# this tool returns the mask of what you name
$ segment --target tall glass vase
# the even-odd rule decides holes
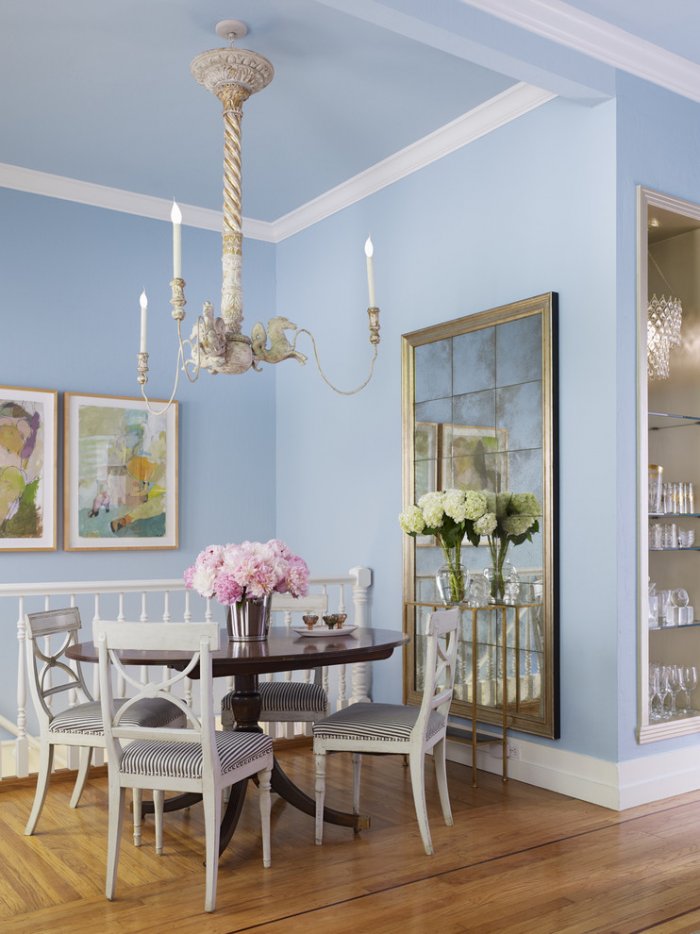
[[[455,605],[464,601],[469,574],[461,563],[461,542],[454,546],[447,546],[441,541],[441,545],[446,562],[436,573],[436,586],[440,598],[445,605]]]
[[[510,543],[508,539],[503,539],[493,536],[488,536],[488,540],[492,563],[491,567],[486,575],[490,583],[491,589],[491,598],[494,603],[504,603],[505,588],[507,581],[504,572],[505,561]]]

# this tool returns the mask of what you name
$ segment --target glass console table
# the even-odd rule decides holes
[[[466,733],[456,727],[448,728],[448,738],[465,737],[471,747],[473,787],[477,787],[477,747],[482,744],[500,742],[502,757],[502,777],[505,782],[508,777],[508,752],[507,733],[513,722],[538,712],[542,702],[542,602],[534,600],[515,604],[492,604],[476,607],[460,604],[461,621],[457,654],[457,668],[451,713],[471,720],[471,729]],[[439,602],[405,601],[404,606],[404,627],[410,638],[407,655],[406,683],[412,685],[414,697],[408,696],[409,703],[422,691],[425,635],[429,613],[444,606]],[[495,724],[500,730],[500,735],[479,730],[479,723]]]

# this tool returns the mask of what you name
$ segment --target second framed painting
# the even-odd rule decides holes
[[[162,414],[153,414],[142,399],[66,393],[64,411],[65,424],[64,445],[64,546],[66,550],[100,550],[173,549],[178,547],[178,407],[176,401]]]

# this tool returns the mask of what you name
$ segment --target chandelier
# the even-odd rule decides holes
[[[284,316],[272,317],[266,327],[260,322],[253,325],[249,337],[242,333],[243,311],[241,282],[243,233],[242,226],[241,122],[243,104],[250,96],[266,87],[275,73],[272,64],[259,53],[233,47],[233,41],[247,35],[247,25],[235,20],[225,20],[216,25],[216,34],[230,41],[230,47],[211,50],[196,56],[190,67],[194,78],[222,102],[224,123],[224,160],[221,313],[217,318],[211,302],[205,302],[189,336],[185,339],[182,334],[186,303],[182,273],[181,228],[182,214],[175,202],[171,214],[173,238],[173,277],[170,283],[172,314],[177,326],[178,346],[176,378],[166,409],[175,397],[180,373],[184,372],[189,382],[196,382],[203,367],[211,373],[242,374],[251,369],[259,371],[262,364],[275,364],[290,358],[304,365],[307,357],[297,349],[297,338],[304,333],[309,337],[318,369],[325,382],[335,391],[344,395],[352,395],[364,388],[372,378],[379,345],[379,309],[375,303],[373,249],[370,237],[365,244],[369,299],[369,340],[372,347],[369,374],[361,384],[350,390],[339,389],[328,379],[321,365],[314,337],[306,328],[299,328]],[[151,406],[144,387],[148,378],[147,325],[148,301],[143,291],[140,297],[141,321],[137,376],[143,397]]]
[[[672,297],[666,298],[663,294],[660,299],[654,294],[648,304],[647,335],[647,370],[649,380],[668,379],[670,375],[670,351],[673,346],[679,346],[681,342],[682,308],[680,299]],[[650,257],[660,276],[671,292],[671,288],[651,252]]]

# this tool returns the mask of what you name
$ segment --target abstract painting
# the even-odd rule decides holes
[[[56,546],[56,472],[57,466],[56,429],[57,395],[56,391],[0,386],[0,551],[54,550]]]
[[[156,414],[164,407],[163,403],[151,401],[154,411],[150,411],[146,403],[139,399],[65,393],[65,494],[64,545],[67,550],[174,548],[178,547],[178,518],[177,505],[178,408],[175,402],[163,414]]]

